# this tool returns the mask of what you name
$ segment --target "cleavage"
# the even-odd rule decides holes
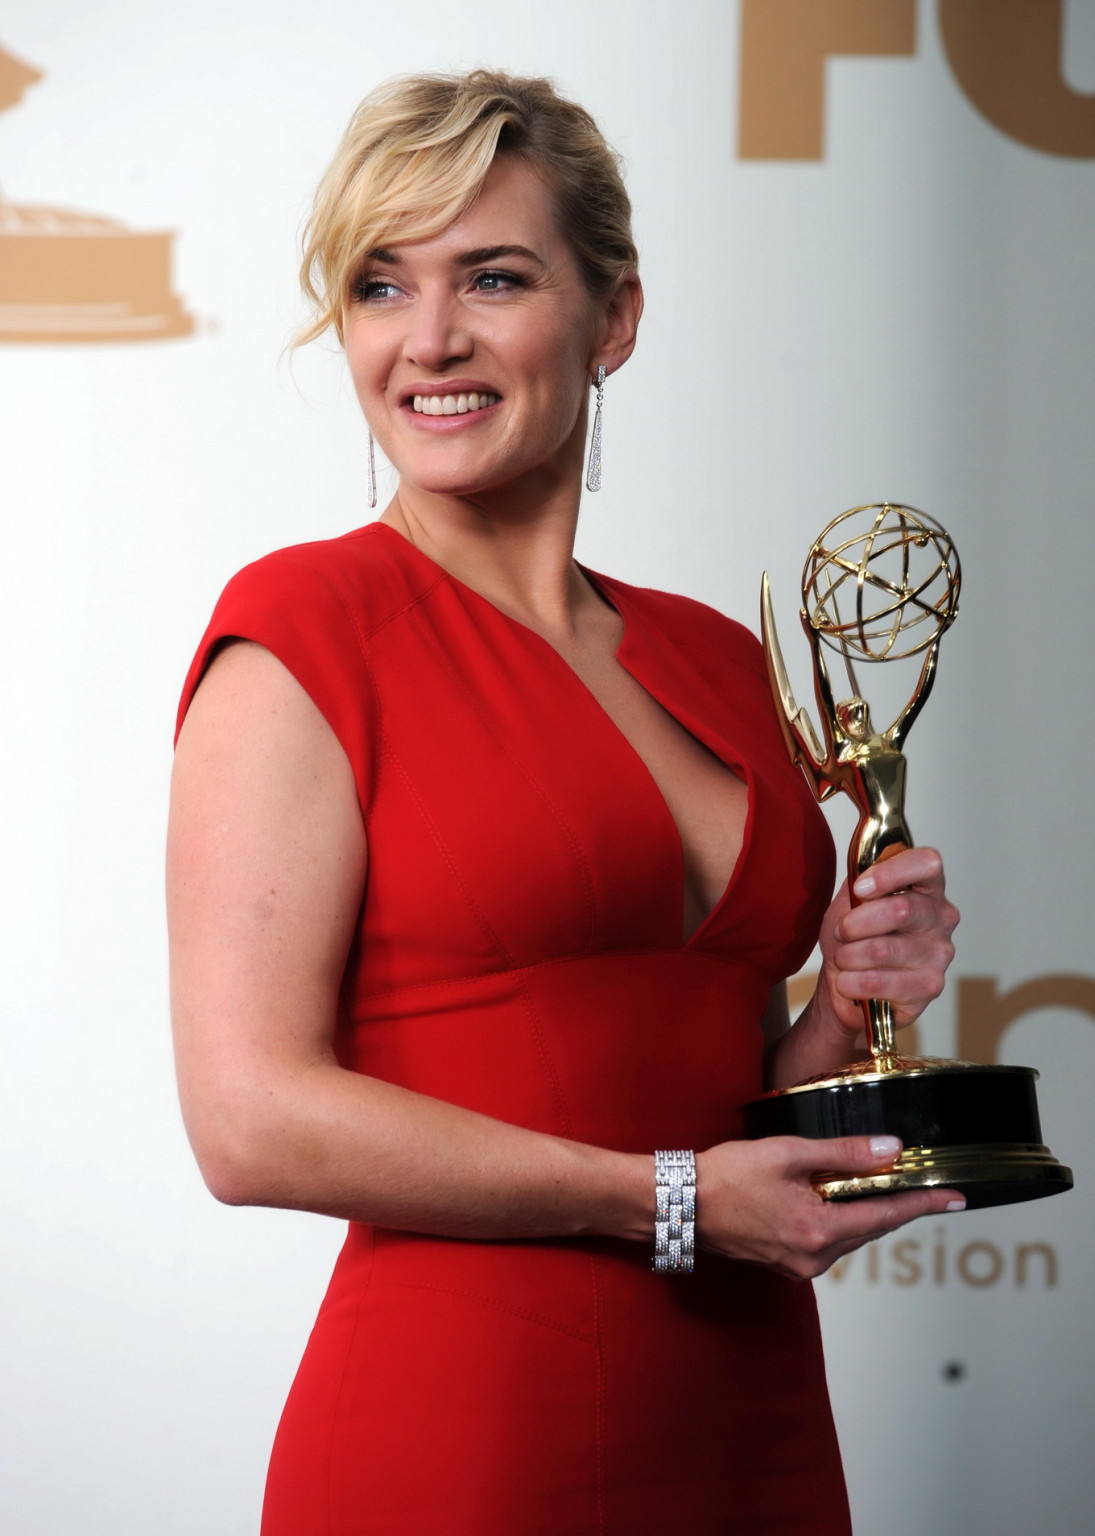
[[[730,885],[743,845],[748,809],[748,790],[745,782],[673,717],[615,658],[603,656],[596,658],[582,657],[574,669],[651,775],[680,837],[683,872],[682,934],[685,942],[705,923]]]

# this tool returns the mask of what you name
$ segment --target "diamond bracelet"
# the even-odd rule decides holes
[[[693,1151],[655,1151],[655,1242],[653,1268],[656,1273],[679,1274],[693,1273],[694,1263],[696,1191],[696,1165]]]

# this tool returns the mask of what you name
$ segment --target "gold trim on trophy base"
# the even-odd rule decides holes
[[[1068,1190],[1073,1182],[1071,1170],[1060,1164],[1045,1145],[995,1143],[991,1144],[906,1148],[890,1169],[862,1177],[818,1174],[812,1181],[819,1193],[829,1200],[844,1200],[930,1188],[956,1188],[965,1192],[969,1206],[1003,1203],[997,1199],[977,1199],[1002,1187],[1007,1187],[1007,1204]]]
[[[868,1057],[842,1066],[838,1072],[822,1074],[773,1092],[772,1096],[802,1093],[817,1088],[840,1087],[856,1083],[881,1082],[897,1075],[907,1077],[941,1073],[961,1073],[969,1071],[1029,1073],[1030,1069],[1005,1065],[985,1066],[953,1058],[929,1057],[904,1057],[896,1053],[880,1058]]]

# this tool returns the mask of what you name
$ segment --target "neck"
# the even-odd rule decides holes
[[[603,606],[573,560],[578,507],[578,493],[556,496],[533,507],[523,507],[507,494],[503,508],[494,504],[489,494],[472,497],[437,495],[403,483],[379,520],[394,528],[445,570],[517,620],[545,634],[573,635],[583,626],[592,605]]]

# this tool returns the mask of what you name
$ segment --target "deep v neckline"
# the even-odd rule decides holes
[[[675,836],[679,875],[678,925],[682,948],[687,949],[704,937],[738,887],[750,846],[755,815],[755,786],[752,770],[743,756],[732,748],[734,744],[716,737],[697,719],[690,723],[682,718],[681,702],[654,686],[648,675],[642,675],[643,633],[653,633],[655,640],[646,639],[647,649],[652,643],[673,644],[634,606],[616,582],[579,564],[580,570],[598,594],[619,616],[624,628],[613,654],[617,663],[681,731],[692,737],[745,786],[747,801],[741,843],[727,879],[714,903],[688,935],[684,932],[684,899],[688,875],[683,838],[673,812],[645,759],[576,672],[559,655],[559,659],[589,695],[609,727],[615,731],[629,753],[645,773],[663,813]]]
[[[729,757],[724,748],[733,745],[714,738],[697,720],[694,726],[683,721],[678,700],[668,700],[640,674],[641,644],[635,631],[651,627],[663,644],[667,642],[642,614],[636,612],[616,583],[576,561],[577,567],[599,597],[619,618],[623,628],[612,653],[617,664],[680,729],[690,736],[745,785],[747,800],[742,842],[720,895],[691,932],[685,933],[685,898],[689,879],[684,843],[679,825],[647,761],[579,673],[556,647],[537,630],[511,615],[479,591],[457,577],[395,527],[378,520],[368,527],[382,530],[436,574],[437,582],[444,581],[544,649],[585,697],[605,727],[615,737],[645,778],[655,803],[674,840],[677,868],[676,930],[680,947],[686,950],[702,940],[728,902],[739,883],[750,845],[755,815],[755,785],[749,765],[736,751]]]

